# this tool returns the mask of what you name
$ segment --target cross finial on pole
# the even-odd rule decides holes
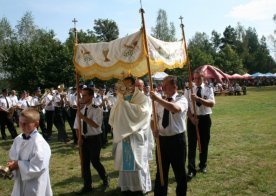
[[[183,17],[181,15],[179,18],[181,22],[180,27],[184,27],[183,23],[182,19],[183,21]]]
[[[76,23],[78,22],[75,17],[72,21],[74,23],[74,27],[76,30]]]
[[[140,0],[140,5],[141,7],[139,11],[142,15],[143,14],[145,13],[142,5],[142,0]]]
[[[142,0],[140,0],[140,4],[141,10],[143,8],[142,4]]]
[[[73,33],[74,31],[74,41],[76,45],[78,41],[77,40],[77,34],[76,23],[78,22],[75,17],[72,21],[74,24]]]

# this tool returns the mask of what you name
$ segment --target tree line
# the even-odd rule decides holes
[[[55,87],[60,84],[64,84],[67,86],[74,86],[75,84],[73,57],[74,33],[72,28],[68,30],[68,37],[64,43],[56,38],[54,30],[47,30],[40,28],[34,23],[34,19],[31,12],[26,12],[14,28],[10,24],[7,18],[3,17],[0,21],[0,72],[1,88],[5,87],[14,88],[20,90],[34,90],[38,85],[42,88]],[[237,73],[242,74],[246,72],[252,73],[257,72],[276,72],[276,64],[268,49],[266,37],[262,36],[259,40],[256,30],[250,27],[246,29],[239,24],[235,27],[227,26],[222,34],[219,33],[214,30],[210,38],[206,33],[197,32],[188,42],[188,50],[190,59],[191,67],[195,68],[201,65],[210,64],[219,67],[228,74]],[[86,30],[78,30],[78,43],[95,43],[105,41],[107,42],[119,38],[119,29],[115,21],[108,19],[95,19],[93,28]],[[167,15],[165,10],[160,9],[157,14],[156,25],[152,27],[151,34],[157,38],[166,41],[176,41],[174,24],[167,21]],[[167,72],[175,75],[181,78],[186,74],[186,67],[180,70],[168,70]],[[276,30],[270,38],[275,44]],[[93,79],[94,84],[102,84],[101,80]],[[104,82],[108,85],[112,83],[114,80]],[[273,19],[276,24],[276,13]]]

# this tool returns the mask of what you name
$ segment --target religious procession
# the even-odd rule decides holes
[[[52,195],[49,170],[51,151],[48,143],[52,138],[52,130],[54,125],[58,132],[57,141],[66,143],[71,140],[79,146],[79,151],[83,181],[83,188],[75,194],[93,193],[93,182],[90,167],[90,162],[96,170],[103,184],[103,191],[109,187],[110,178],[100,159],[101,149],[106,147],[108,140],[108,133],[112,134],[113,144],[114,169],[119,171],[118,184],[123,195],[143,195],[152,191],[149,161],[153,159],[154,148],[156,147],[156,159],[157,167],[153,191],[156,196],[167,195],[168,185],[168,174],[170,166],[172,167],[177,185],[175,191],[176,195],[186,195],[187,189],[187,181],[192,179],[198,171],[202,173],[207,173],[207,157],[210,134],[212,108],[215,103],[214,94],[211,88],[205,86],[203,75],[199,72],[195,72],[193,76],[195,82],[190,81],[190,88],[183,94],[178,94],[177,79],[173,76],[165,77],[158,91],[151,78],[149,76],[149,84],[145,86],[143,80],[138,78],[146,73],[150,76],[152,72],[161,71],[189,64],[184,36],[181,42],[164,42],[146,34],[144,26],[140,31],[123,38],[106,43],[90,44],[77,43],[77,32],[75,28],[75,50],[74,61],[76,69],[76,86],[65,89],[63,83],[55,89],[45,89],[43,96],[39,87],[35,90],[33,96],[23,90],[18,100],[14,89],[9,97],[6,89],[2,90],[0,119],[2,139],[7,140],[5,129],[7,127],[14,141],[10,151],[10,161],[8,161],[8,171],[14,175],[15,181],[12,195]],[[86,79],[96,77],[104,80],[116,77],[120,80],[107,91],[106,87],[87,86],[79,83],[79,77]],[[197,170],[195,161],[197,142],[199,147],[200,157],[199,170]],[[186,131],[188,127],[188,171],[186,174]],[[72,131],[72,138],[68,137],[65,127],[66,119]],[[17,133],[14,124],[20,127],[23,133]],[[141,8],[142,22],[144,12]]]
[[[179,17],[182,36],[178,41],[165,42],[147,34],[144,17],[145,12],[141,5],[139,12],[141,16],[141,28],[137,31],[124,37],[107,42],[89,43],[79,43],[79,33],[76,26],[77,20],[73,19],[74,50],[73,59],[75,71],[72,75],[76,82],[74,86],[67,86],[63,83],[57,86],[43,89],[39,86],[31,91],[3,88],[0,94],[0,121],[2,145],[8,153],[6,164],[0,163],[0,181],[12,184],[12,189],[9,195],[18,196],[86,195],[161,196],[173,195],[180,196],[192,195],[193,182],[200,178],[200,183],[204,182],[204,178],[209,175],[209,145],[211,137],[212,119],[213,110],[216,104],[215,96],[222,95],[246,95],[246,86],[240,87],[237,81],[232,81],[238,89],[233,89],[228,76],[218,69],[208,65],[192,70],[184,31],[183,18]],[[154,79],[157,73],[162,73],[166,70],[178,69],[187,68],[187,78],[183,78],[184,87],[180,87],[178,77],[166,73],[157,83]],[[103,84],[97,85],[92,82],[95,78],[104,81],[115,79],[114,83],[110,85]],[[58,189],[66,184],[69,191],[64,193]],[[208,77],[211,73],[215,75],[216,85]],[[55,182],[56,178],[64,178],[62,182]],[[59,156],[61,163],[53,162]],[[204,72],[207,67],[212,71]],[[72,172],[80,174],[75,176]],[[243,96],[232,96],[238,98]]]
[[[66,143],[72,140],[75,145],[79,144],[83,161],[82,169],[84,186],[77,194],[83,194],[92,192],[92,182],[90,168],[90,162],[97,171],[103,182],[104,189],[108,188],[110,179],[100,160],[100,150],[106,147],[108,140],[107,134],[112,134],[114,152],[114,168],[119,171],[118,185],[124,195],[144,195],[152,190],[149,163],[152,159],[155,146],[155,139],[159,139],[159,154],[162,158],[158,165],[154,189],[155,195],[167,195],[168,177],[168,171],[171,164],[175,174],[177,184],[176,195],[186,195],[187,180],[191,180],[196,174],[195,160],[196,142],[196,135],[191,136],[194,147],[190,149],[190,156],[189,172],[186,177],[185,163],[186,159],[186,146],[185,137],[187,112],[189,111],[190,119],[195,120],[193,113],[188,110],[189,106],[188,102],[193,96],[198,99],[198,103],[205,107],[202,103],[210,102],[214,103],[214,95],[207,91],[202,94],[210,96],[211,102],[187,91],[185,96],[178,94],[176,77],[168,76],[163,80],[161,92],[157,87],[150,91],[149,86],[144,84],[143,80],[129,76],[115,84],[115,89],[97,88],[93,86],[80,85],[80,110],[78,114],[77,88],[70,88],[65,91],[63,85],[58,86],[57,90],[46,89],[42,96],[40,87],[35,90],[34,96],[30,96],[27,92],[23,91],[18,100],[14,89],[8,97],[7,89],[2,90],[1,103],[1,132],[3,140],[7,140],[6,127],[15,143],[31,143],[22,149],[33,151],[33,145],[39,145],[40,140],[46,141],[41,148],[48,146],[47,142],[52,141],[52,129],[54,124],[58,132],[57,141]],[[29,189],[25,189],[24,193],[31,195],[51,194],[50,184],[41,184],[42,188],[33,192],[34,182],[28,183]],[[26,168],[25,174],[22,173],[19,159],[16,166],[22,176],[16,180],[17,185],[12,195],[20,195],[24,184],[23,175],[32,176],[31,172]],[[24,129],[25,123],[29,123],[28,117],[37,114],[37,121],[34,130]],[[16,170],[10,165],[5,168],[0,168],[3,177],[11,177]],[[46,156],[44,149],[40,155],[31,157],[27,166],[39,164],[38,156]],[[201,161],[201,172],[206,173],[207,159],[207,144],[204,148],[206,155]],[[152,115],[152,100],[156,103],[155,109],[158,121],[154,123]],[[72,131],[72,138],[68,137],[65,126],[66,119]],[[199,86],[203,85],[201,75],[195,72]],[[10,154],[16,157],[18,146],[11,149]],[[187,122],[193,133],[195,128],[191,120]],[[78,118],[76,114],[80,117],[81,132],[78,134]],[[24,133],[17,133],[14,126],[19,126]],[[46,157],[49,165],[50,151]],[[43,166],[38,172],[45,173]],[[45,180],[50,183],[48,174]],[[210,114],[204,114],[203,120]],[[30,156],[32,152],[28,152],[26,156]],[[40,133],[42,137],[36,140]],[[157,130],[154,126],[162,127]],[[41,181],[40,176],[37,183]]]

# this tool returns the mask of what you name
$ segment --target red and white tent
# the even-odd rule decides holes
[[[246,73],[242,75],[243,77],[243,79],[253,79],[253,78],[250,74]]]
[[[201,66],[196,69],[197,71],[201,71],[203,74],[205,78],[210,79],[216,79],[217,81],[218,82],[223,83],[223,80],[227,80],[225,81],[229,82],[227,75],[228,74],[226,74],[218,68],[214,66],[210,65],[205,65]]]
[[[245,78],[241,75],[236,73],[232,75],[231,78],[232,79],[243,79]]]

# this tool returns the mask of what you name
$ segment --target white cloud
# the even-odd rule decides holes
[[[258,21],[270,19],[272,20],[273,15],[276,13],[276,9],[275,11],[276,5],[276,0],[249,0],[249,2],[245,4],[241,4],[232,8],[232,9],[228,15],[229,16],[235,19],[242,21],[254,21],[258,20]]]

